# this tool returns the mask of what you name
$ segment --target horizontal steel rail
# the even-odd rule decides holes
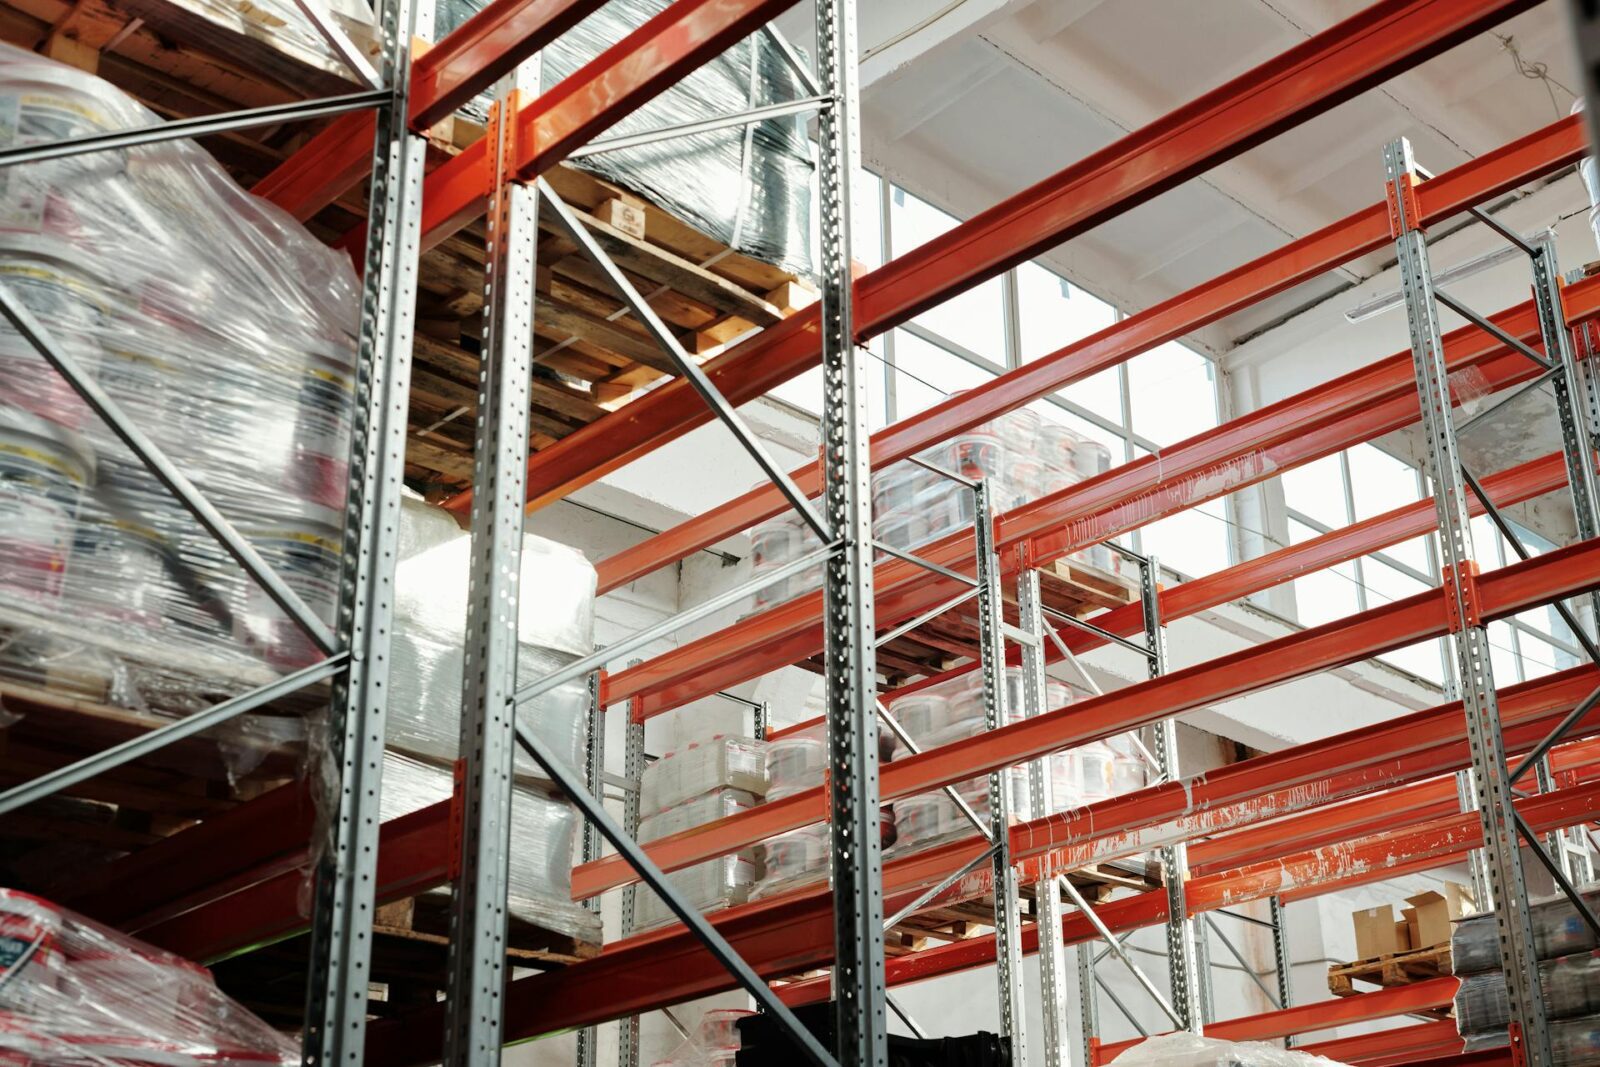
[[[1080,161],[861,278],[856,282],[855,317],[858,340],[865,340],[1244,151],[1531,5],[1528,0],[1383,0]],[[529,503],[539,507],[601,477],[707,421],[684,383],[672,382],[542,451],[529,462]],[[818,310],[813,306],[707,363],[706,372],[731,404],[747,402],[819,363]],[[463,180],[460,191],[430,210],[425,226],[437,237],[481,211],[468,194],[483,183]],[[1387,223],[1374,216],[1373,249],[1387,242]],[[471,496],[460,493],[449,506],[464,513]],[[1323,270],[1360,253],[1342,251]],[[944,439],[959,430],[939,429],[932,440]],[[1582,140],[1574,122],[1572,139]]]

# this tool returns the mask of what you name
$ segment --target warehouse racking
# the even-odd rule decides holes
[[[1580,394],[1596,402],[1588,323],[1600,313],[1600,278],[1561,280],[1549,246],[1527,248],[1539,272],[1534,300],[1441,335],[1421,231],[1576,161],[1587,151],[1580,118],[1567,118],[1440,176],[1421,178],[1403,145],[1392,146],[1383,202],[868,438],[858,343],[1533,5],[1525,0],[1384,0],[905,256],[851,281],[848,188],[856,162],[854,0],[818,2],[818,73],[809,107],[819,112],[822,301],[698,367],[540,175],[675,78],[791,6],[782,0],[681,0],[550,93],[524,97],[530,58],[597,3],[501,0],[411,62],[410,36],[428,32],[426,5],[382,4],[381,56],[369,93],[0,153],[0,164],[347,111],[275,173],[265,192],[303,218],[371,173],[368,223],[345,242],[365,250],[360,388],[338,630],[328,634],[2,289],[0,307],[329,654],[320,666],[0,796],[5,812],[316,680],[335,679],[333,749],[342,777],[321,799],[336,816],[319,867],[306,1062],[492,1061],[503,1042],[630,1016],[741,983],[770,1010],[834,996],[841,1063],[883,1062],[888,986],[1001,961],[1001,1012],[1015,1005],[1020,954],[1043,953],[1052,1053],[1064,1054],[1064,947],[1158,923],[1168,929],[1174,1023],[1229,1037],[1276,1037],[1440,1006],[1445,983],[1369,994],[1211,1025],[1204,1017],[1192,918],[1250,899],[1287,901],[1457,860],[1481,844],[1499,911],[1507,974],[1530,956],[1518,843],[1600,815],[1591,722],[1600,674],[1593,665],[1496,691],[1480,643],[1484,621],[1593,590],[1600,581],[1592,454]],[[603,563],[600,587],[608,591],[793,506],[827,546],[794,568],[826,561],[826,588],[596,681],[596,707],[629,708],[626,778],[638,778],[644,720],[774,669],[822,654],[828,675],[830,784],[640,849],[595,799],[604,769],[592,747],[586,782],[516,726],[515,706],[564,676],[516,685],[512,671],[522,504],[543,505],[713,418],[721,418],[774,482]],[[919,554],[875,563],[867,501],[869,472],[1350,259],[1393,246],[1405,276],[1412,349],[1041,500],[980,521]],[[476,536],[461,784],[455,801],[379,825],[383,705],[418,254],[483,213],[490,220],[487,319],[472,491],[454,500]],[[1157,754],[1170,756],[1172,717],[1204,704],[1445,634],[1456,639],[1462,700],[1183,781],[1169,762],[1166,781],[1096,806],[1007,826],[997,801],[989,834],[884,863],[873,830],[879,805],[1142,725],[1157,725]],[[1437,497],[1161,591],[1146,560],[1140,601],[1052,637],[1038,608],[1036,567],[1156,518],[1418,420],[1420,396]],[[208,961],[303,928],[292,858],[306,853],[313,829],[294,788],[254,800],[129,858],[148,878],[140,936]],[[573,884],[578,900],[643,881],[662,894],[684,925],[631,937],[568,969],[505,982],[503,897],[511,758],[518,743],[540,760],[619,853],[603,858],[591,837]],[[681,377],[527,458],[534,215],[541,200],[662,346]],[[1187,669],[1164,672],[1160,624],[1438,527],[1447,550],[1446,587]],[[988,732],[878,768],[875,639],[943,608],[977,582]],[[365,972],[375,906],[445,882],[456,888],[450,1001],[367,1027]],[[661,874],[826,818],[836,847],[832,880],[704,919],[678,899]],[[1565,452],[1475,481],[1454,453],[1448,374],[1471,367],[1494,389],[1555,382]],[[883,920],[987,857],[999,913],[995,934],[885,960]],[[1571,486],[1583,542],[1480,576],[1474,567],[1466,516]],[[818,363],[825,368],[824,464],[785,473],[763,455],[733,408]],[[1511,1053],[1457,1057],[1461,1042],[1434,1023],[1311,1048],[1355,1063],[1551,1061],[1535,988],[1513,991],[1520,1030]],[[1053,890],[1037,924],[1018,923],[1014,888],[1135,847],[1167,852],[1162,888],[1062,914]],[[1047,662],[1144,633],[1150,680],[1061,709],[1045,710],[1038,688]],[[495,82],[502,86],[486,137],[426,174],[422,131]],[[748,594],[743,586],[575,663],[565,675],[585,675]],[[1005,726],[997,671],[1011,640],[1029,683],[1024,720]],[[1554,789],[1518,797],[1509,784],[1548,755]],[[1438,776],[1471,767],[1479,804],[1466,813]],[[1019,624],[1004,621],[1002,584],[1015,582]],[[830,978],[765,983],[827,965]]]

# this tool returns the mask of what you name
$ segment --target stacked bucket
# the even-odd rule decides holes
[[[919,455],[924,462],[973,480],[988,479],[994,512],[1001,513],[1104,473],[1110,466],[1110,450],[1102,443],[1083,437],[1064,425],[1046,420],[1032,409],[1021,408],[988,422]],[[882,544],[904,551],[913,550],[970,525],[974,518],[972,493],[958,483],[914,462],[904,461],[875,472],[872,479],[873,537]],[[752,529],[752,578],[757,578],[822,547],[814,532],[797,515],[788,512]],[[770,582],[752,596],[752,614],[822,587],[821,564],[792,577]],[[1122,558],[1101,544],[1074,552],[1072,558],[1110,573],[1119,573]]]
[[[347,259],[317,242],[293,220],[238,188],[214,160],[189,142],[170,142],[14,165],[0,173],[0,285],[27,307],[52,339],[224,514],[324,622],[333,624],[354,385],[358,285]],[[7,637],[0,675],[59,686],[77,679],[90,694],[155,711],[185,713],[272,671],[305,665],[317,651],[23,336],[6,324],[0,329],[0,625]],[[98,78],[7,47],[0,60],[0,94],[0,143],[27,144],[150,125],[158,118]]]

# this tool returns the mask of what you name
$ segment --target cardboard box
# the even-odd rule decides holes
[[[1374,908],[1358,910],[1352,913],[1352,917],[1356,940],[1356,955],[1358,959],[1366,959],[1402,951],[1396,929],[1405,927],[1405,922],[1396,922],[1393,905],[1382,905]]]
[[[1404,909],[1403,914],[1410,929],[1410,943],[1413,948],[1429,948],[1449,941],[1454,921],[1474,913],[1474,906],[1470,893],[1463,885],[1446,882],[1442,892],[1429,891],[1406,898],[1411,907]]]
[[[1413,931],[1413,925],[1409,918],[1395,923],[1395,936],[1397,947],[1396,951],[1403,952],[1408,951],[1416,945],[1412,939]],[[1411,911],[1411,909],[1405,909],[1404,914]]]

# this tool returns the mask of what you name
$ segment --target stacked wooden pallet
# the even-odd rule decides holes
[[[878,666],[893,686],[912,679],[936,674],[978,657],[979,633],[975,602],[946,613],[911,632],[877,648]],[[1082,618],[1101,610],[1125,605],[1139,599],[1137,580],[1125,575],[1112,573],[1078,560],[1063,558],[1040,570],[1041,603],[1047,610]],[[1005,610],[1007,622],[1017,623],[1014,590],[1007,591]],[[820,656],[809,662],[812,669],[822,671]],[[1071,624],[1056,624],[1058,631]]]
[[[216,114],[357,90],[339,63],[283,36],[271,14],[247,0],[0,0],[0,39],[102,76],[167,119]],[[192,738],[8,817],[0,841],[0,868],[11,882],[46,889],[70,865],[137,851],[299,774],[304,754],[297,746],[232,738],[226,759],[215,735]],[[779,321],[813,299],[794,275],[739,253],[615,184],[565,165],[547,176],[552,188],[587,219],[598,239],[696,359],[708,358],[743,334]],[[536,373],[530,415],[536,450],[622,407],[674,368],[571,242],[544,227],[538,247]],[[484,250],[481,226],[465,229],[422,257],[406,471],[410,485],[437,499],[469,483],[482,330]],[[128,707],[112,676],[55,665],[37,676],[12,676],[0,692],[0,783],[15,784],[168,723],[162,708]],[[443,974],[444,933],[434,901],[384,911],[374,971],[399,999],[431,997]],[[218,134],[201,142],[245,188],[267,175],[317,132],[317,123],[301,123]],[[247,973],[263,961],[304,959],[304,947],[292,939],[233,967],[269,1014],[278,1000],[298,1014],[300,997],[283,985],[294,968]],[[521,922],[513,928],[509,953],[517,966],[554,965],[592,955],[598,948]],[[313,233],[331,242],[363,220],[366,190],[358,186],[306,222]],[[465,121],[447,121],[430,132],[429,165],[437,165],[483,132]],[[326,694],[309,691],[262,714],[295,717],[326,703]],[[226,676],[229,691],[267,679]]]

